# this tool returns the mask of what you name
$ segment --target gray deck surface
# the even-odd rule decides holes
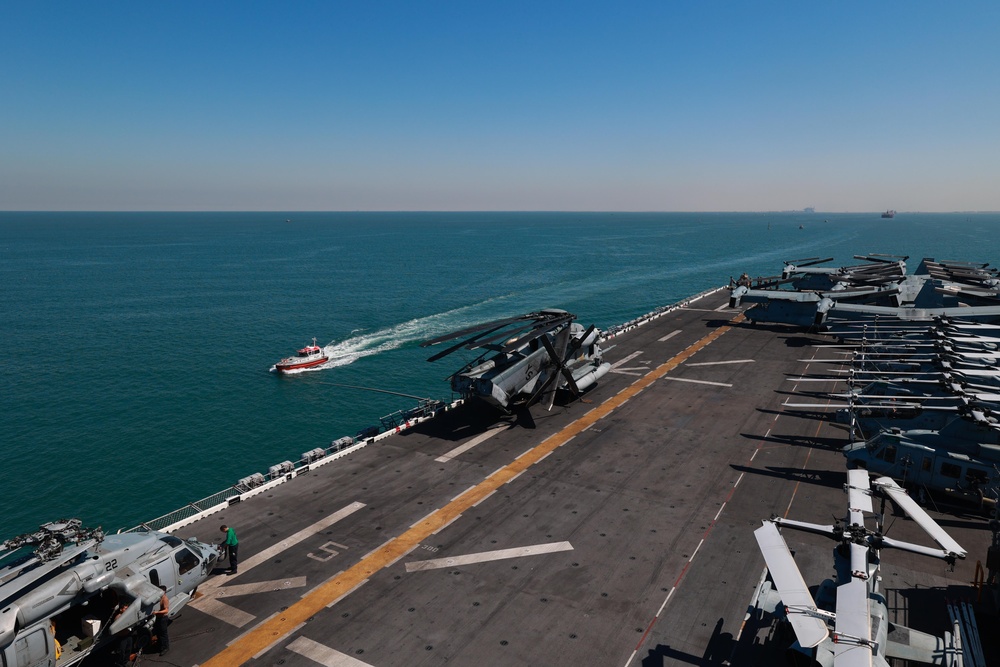
[[[219,542],[222,522],[236,527],[241,541],[240,574],[213,578],[171,626],[171,654],[142,658],[147,664],[238,664],[237,650],[251,650],[251,665],[463,665],[653,665],[776,664],[762,645],[767,630],[744,624],[747,605],[764,569],[752,532],[770,515],[829,523],[845,514],[843,445],[847,434],[819,416],[790,412],[780,406],[796,386],[785,378],[809,372],[808,357],[829,358],[829,352],[811,347],[824,338],[788,328],[737,324],[497,490],[391,564],[372,567],[364,583],[345,595],[336,576],[391,540],[404,540],[410,528],[492,474],[598,408],[645,375],[727,324],[737,313],[725,307],[726,293],[719,292],[611,340],[606,359],[614,364],[637,352],[583,397],[549,411],[533,406],[533,425],[472,403],[313,471],[179,531],[180,536]],[[883,584],[900,622],[940,634],[947,619],[940,598],[968,596],[976,559],[984,559],[990,531],[980,517],[933,514],[971,554],[950,573],[944,562],[896,551],[883,552]],[[784,530],[806,582],[813,586],[832,574],[831,540]],[[910,520],[893,518],[889,536],[933,545]],[[437,459],[499,425],[508,427],[444,462]],[[497,559],[497,551],[551,544],[547,552]],[[308,608],[304,621],[276,632],[262,624],[290,618]],[[430,570],[413,564],[453,558]],[[811,392],[834,389],[814,382]],[[474,562],[454,558],[480,554]]]

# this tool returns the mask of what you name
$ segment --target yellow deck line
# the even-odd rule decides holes
[[[517,476],[665,375],[743,320],[743,315],[739,314],[729,324],[718,328],[566,427],[443,506],[416,523],[409,529],[363,558],[355,565],[320,585],[286,610],[265,621],[206,662],[200,667],[230,667],[244,664],[282,640],[296,628],[321,611],[332,601],[341,597],[377,572],[391,565],[422,542],[507,482]]]

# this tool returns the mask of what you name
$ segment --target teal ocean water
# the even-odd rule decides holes
[[[17,535],[51,519],[70,516],[113,530],[153,518],[235,483],[238,479],[373,424],[383,415],[415,405],[411,398],[340,388],[333,383],[364,386],[441,399],[452,398],[445,378],[462,362],[455,357],[430,364],[419,341],[477,322],[552,306],[576,313],[580,322],[606,328],[729,281],[729,276],[777,274],[783,261],[824,254],[846,265],[854,254],[876,252],[987,262],[997,259],[1000,214],[900,214],[890,221],[873,214],[378,213],[31,213],[0,213],[0,432],[5,462],[0,468],[0,536]],[[314,337],[337,355],[328,368],[281,378],[268,369]]]

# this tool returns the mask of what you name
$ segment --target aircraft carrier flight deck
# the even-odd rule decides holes
[[[767,629],[746,614],[765,571],[753,531],[772,515],[828,524],[844,515],[847,433],[821,414],[793,413],[782,407],[813,360],[831,353],[815,346],[831,340],[793,327],[752,325],[728,305],[728,293],[719,290],[607,340],[605,358],[613,369],[581,397],[558,401],[551,411],[534,404],[529,417],[504,414],[474,400],[306,473],[176,531],[178,537],[218,542],[221,523],[236,527],[241,542],[238,573],[211,577],[170,627],[171,652],[142,657],[147,664],[328,666],[505,665],[780,665],[766,640]],[[977,559],[985,559],[990,536],[986,519],[975,514],[932,514],[970,554],[951,571],[944,562],[893,550],[882,554],[883,585],[896,621],[937,634],[949,626],[943,598],[971,596]],[[831,576],[833,542],[820,536],[783,531],[805,580],[812,586]],[[892,514],[885,523],[893,538],[931,543],[912,521]],[[811,391],[834,391],[834,383],[812,387]]]

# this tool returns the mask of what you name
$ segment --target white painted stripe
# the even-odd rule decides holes
[[[522,475],[525,471],[523,470],[519,472],[506,482],[508,484],[514,481]]]
[[[613,370],[644,353],[641,351],[637,351],[627,356],[622,359],[611,365],[611,370]]]
[[[289,636],[305,626],[305,622],[302,622],[291,629],[279,637],[252,657],[255,660],[266,653],[277,644],[283,641]]]
[[[713,522],[718,520],[726,505],[726,503],[724,502],[713,519]],[[736,484],[738,484],[738,481],[737,481],[733,488],[735,488]]]
[[[616,374],[621,374],[628,375],[636,377],[642,377],[646,373],[641,373],[633,372],[629,370],[625,370],[611,369],[609,372]],[[647,368],[642,370],[648,370]]]
[[[370,580],[366,578],[350,589],[326,605],[326,608],[330,608],[346,597],[351,594],[369,581]]]
[[[741,472],[738,478],[734,484],[733,486],[734,490],[739,484],[743,478],[745,474],[745,473]],[[755,456],[756,452],[756,450],[754,454]]]
[[[702,538],[699,542],[694,551],[689,559],[689,563],[693,561],[700,548],[704,542],[704,538]]]
[[[670,599],[676,590],[676,586],[672,587],[661,606],[656,615],[658,617],[661,615],[667,604]]]
[[[231,646],[241,640],[255,629],[263,624],[268,622],[282,612],[280,609],[267,617],[228,642],[227,641],[226,646]]]
[[[295,588],[305,587],[307,583],[305,575],[282,580],[277,580],[246,584],[240,584],[217,589],[214,597],[223,598],[237,596]]]
[[[414,545],[411,549],[401,554],[394,559],[389,562],[385,565],[384,570],[390,567],[417,548],[418,545]]]
[[[686,366],[709,366],[729,364],[736,364],[753,363],[756,361],[752,359],[744,359],[740,360],[733,360],[710,362],[690,363]]]
[[[276,581],[234,586],[224,586],[287,549],[297,544],[364,507],[365,503],[355,502],[322,519],[267,549],[241,562],[239,571],[235,574],[214,577],[200,585],[198,598],[188,603],[191,607],[236,627],[241,628],[254,620],[255,616],[221,602],[217,598],[228,597],[276,590]],[[283,587],[303,587],[307,585],[305,576],[288,580],[292,584]]]
[[[664,376],[660,379],[692,383],[703,384],[715,386],[727,387],[728,388],[733,386],[733,384],[716,382],[674,377]]]
[[[449,502],[452,502],[463,495],[476,488],[478,485],[474,484],[469,487],[452,498],[451,498]]]
[[[394,542],[396,538],[389,538],[388,540],[369,552],[362,556],[360,560],[364,560],[385,547]]]
[[[722,310],[730,308],[729,307],[728,303],[723,303],[722,305],[714,309],[715,313]]]
[[[229,576],[217,576],[200,585],[199,590],[209,595],[215,590],[241,576],[263,563],[268,561],[287,549],[305,540],[364,507],[365,503],[355,502],[303,529],[283,540],[241,562],[237,573]]]
[[[462,514],[458,514],[452,519],[441,526],[430,534],[435,535],[439,533],[443,530],[451,525],[460,518],[461,518]]]
[[[497,490],[494,490],[485,496],[479,501],[472,505],[472,507],[476,507],[478,506],[497,492]]]
[[[335,650],[305,637],[300,636],[288,645],[287,649],[326,667],[372,667],[368,664],[353,657]]]
[[[510,428],[508,425],[503,426],[490,429],[467,442],[451,450],[445,454],[435,459],[438,462],[447,462],[491,438],[501,432]]]
[[[681,330],[676,330],[658,339],[658,342],[664,342],[669,339],[681,333],[683,331]]]
[[[191,605],[200,611],[209,615],[221,621],[237,628],[241,628],[252,622],[257,617],[213,598],[197,599],[198,605]]]
[[[406,564],[406,571],[411,572],[459,566],[474,563],[484,562],[564,551],[573,550],[572,545],[568,542],[552,543],[485,552],[452,557],[410,562]]]

